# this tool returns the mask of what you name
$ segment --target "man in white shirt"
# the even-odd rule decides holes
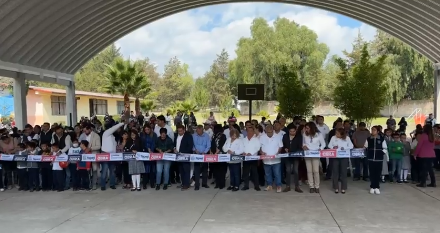
[[[211,139],[213,135],[213,131],[211,126],[211,122],[210,121],[206,121],[204,124],[204,133],[208,134],[210,139]]]
[[[255,135],[255,128],[250,121],[245,121],[245,129],[247,133],[246,137],[243,138],[242,141],[244,147],[244,151],[242,155],[247,156],[257,156],[261,146],[259,139]],[[258,161],[243,161],[243,174],[244,186],[241,190],[249,190],[249,183],[250,173],[252,177],[252,181],[254,185],[254,189],[257,191],[261,191],[259,184],[259,180],[257,166],[258,168]]]
[[[324,117],[319,115],[316,118],[317,127],[319,131],[326,141],[327,142],[331,141],[330,140],[330,138],[327,138],[328,135],[330,131],[329,127],[324,123]]]
[[[286,132],[282,130],[282,127],[279,121],[275,121],[273,126],[274,130],[274,135],[277,136],[281,137],[281,139]]]
[[[174,132],[170,126],[166,124],[166,121],[165,116],[161,115],[157,117],[157,123],[154,129],[154,133],[156,133],[156,135],[160,135],[160,129],[162,128],[166,128],[167,130],[167,136],[169,136],[173,141],[174,143]]]
[[[282,191],[281,170],[281,158],[269,158],[267,159],[263,159],[265,173],[267,186],[265,191],[272,191],[272,185],[275,178],[275,183],[277,187],[277,193],[280,193]],[[266,125],[266,134],[260,137],[261,150],[261,154],[263,157],[268,156],[276,156],[281,151],[283,146],[282,142],[282,138],[274,135],[274,130],[272,125]]]

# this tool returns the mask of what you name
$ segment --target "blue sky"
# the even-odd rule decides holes
[[[231,59],[235,57],[236,42],[241,37],[250,35],[249,27],[254,17],[265,17],[269,22],[279,17],[285,17],[309,28],[316,32],[320,41],[326,43],[330,49],[330,55],[336,54],[341,55],[343,50],[350,50],[352,41],[360,30],[366,40],[371,40],[377,32],[375,28],[353,19],[327,11],[296,5],[273,3],[234,3],[209,6],[183,12],[167,17],[144,26],[120,39],[117,43],[125,57],[138,58],[147,57],[157,65],[159,72],[163,72],[163,67],[171,57],[176,56],[189,65],[191,71],[196,78],[207,71],[218,53],[224,48],[229,52]]]

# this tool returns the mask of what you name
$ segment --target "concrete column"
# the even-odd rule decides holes
[[[77,108],[76,103],[75,88],[75,84],[72,80],[69,85],[66,88],[66,115],[67,119],[66,121],[67,125],[69,125],[73,127],[77,122]]]
[[[24,127],[27,123],[27,104],[26,100],[27,90],[24,74],[20,73],[17,73],[16,77],[13,78],[13,87],[14,107],[14,111],[16,127],[20,130],[24,129]]]
[[[434,86],[435,90],[434,97],[434,111],[435,117],[437,120],[440,119],[440,105],[439,107],[440,101],[440,63],[436,63],[435,65],[434,63]]]

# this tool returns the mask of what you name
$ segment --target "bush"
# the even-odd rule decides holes
[[[232,114],[230,113],[234,113],[234,115],[236,118],[240,117],[240,111],[238,109],[232,108],[228,110],[226,110],[221,112],[221,116],[224,118],[227,118]]]
[[[267,111],[263,110],[262,110],[256,114],[257,116],[264,117],[267,119],[269,119],[270,115]]]
[[[208,119],[209,117],[209,112],[203,112],[202,114],[201,112],[201,117],[204,119]]]
[[[112,115],[113,119],[117,122],[120,122],[121,120],[121,116],[119,115]],[[104,121],[104,116],[97,116],[97,118],[101,123],[103,126],[105,122]]]

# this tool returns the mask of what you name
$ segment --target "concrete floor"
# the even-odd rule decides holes
[[[218,233],[223,232],[256,233],[265,232],[338,233],[366,233],[375,232],[398,233],[425,233],[440,232],[440,188],[419,189],[412,185],[388,184],[382,185],[382,195],[372,195],[368,193],[368,183],[363,181],[350,182],[347,194],[334,194],[330,187],[330,180],[322,183],[321,194],[298,193],[292,192],[278,194],[274,192],[257,192],[253,190],[234,192],[210,188],[197,191],[192,190],[184,192],[172,187],[165,191],[148,189],[141,192],[131,192],[120,189],[107,191],[79,192],[66,191],[62,193],[51,192],[25,193],[12,190],[0,193],[0,232],[35,233],[41,232],[60,233],[74,233],[128,232]]]

